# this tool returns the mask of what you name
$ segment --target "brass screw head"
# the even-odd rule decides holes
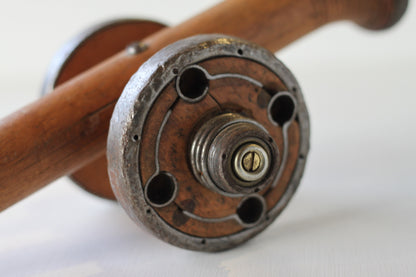
[[[242,162],[243,168],[248,172],[254,172],[258,170],[260,166],[261,160],[261,158],[258,152],[254,151],[250,151],[244,155]]]
[[[238,148],[234,155],[233,160],[233,167],[236,177],[245,182],[247,182],[247,186],[251,186],[252,182],[256,182],[261,180],[266,174],[270,166],[270,162],[269,157],[266,150],[260,144],[252,142],[245,144]]]

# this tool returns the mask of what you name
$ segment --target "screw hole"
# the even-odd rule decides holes
[[[250,197],[248,198],[247,198],[242,202],[237,210],[237,214],[241,221],[246,224],[253,224],[257,222],[261,217],[263,214],[264,209],[264,205],[262,201],[257,197]]]
[[[177,75],[179,72],[180,71],[176,68],[175,68],[172,70],[173,74]]]
[[[240,55],[243,55],[243,50],[242,49],[238,49],[237,53]]]
[[[201,244],[205,245],[206,244],[206,240],[204,239],[202,239],[201,242]]]
[[[138,141],[139,136],[138,135],[134,135],[133,138],[134,141]]]
[[[294,114],[296,105],[295,104],[294,100],[290,95],[286,94],[278,94],[274,96],[269,104],[269,108],[268,110],[269,114],[269,118],[276,124],[282,126],[286,123],[286,122],[291,120]]]
[[[191,67],[184,70],[178,78],[178,83],[177,87],[179,95],[186,101],[191,102],[196,102],[202,99],[208,90],[208,86],[209,82],[204,72],[200,68],[196,67]]]
[[[158,207],[162,207],[167,205],[174,199],[177,189],[177,187],[173,176],[166,172],[162,172],[154,176],[153,176],[146,186],[145,191],[146,196],[149,202],[154,206]]]
[[[227,155],[226,154],[222,154],[222,159],[226,159]]]
[[[149,210],[148,208],[146,211],[147,214],[150,214],[151,212],[150,208]]]

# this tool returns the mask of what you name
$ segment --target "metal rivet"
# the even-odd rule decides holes
[[[143,52],[148,49],[148,45],[142,42],[138,41],[130,44],[126,47],[126,52],[130,55],[135,55],[140,53]]]

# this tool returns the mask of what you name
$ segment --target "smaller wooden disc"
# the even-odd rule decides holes
[[[135,19],[122,19],[101,24],[87,30],[63,46],[54,57],[46,76],[42,90],[42,95],[52,92],[54,88],[96,65],[126,48],[129,44],[139,41],[165,27],[163,24],[151,21]],[[104,153],[101,157],[73,173],[70,177],[73,181],[87,191],[96,195],[107,199],[116,200],[109,181],[107,170],[107,160]]]

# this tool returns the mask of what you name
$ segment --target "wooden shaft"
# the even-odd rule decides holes
[[[147,38],[144,42],[150,46],[144,53],[133,55],[122,52],[60,86],[52,93],[12,114],[0,121],[0,211],[8,207],[56,179],[73,172],[104,153],[109,122],[115,104],[125,85],[133,73],[152,55],[163,47],[180,39],[201,33],[221,33],[240,37],[257,43],[272,51],[276,51],[298,38],[324,24],[337,20],[351,20],[369,29],[382,29],[393,25],[402,15],[406,7],[407,0],[244,0],[228,0],[176,27],[164,29]]]

